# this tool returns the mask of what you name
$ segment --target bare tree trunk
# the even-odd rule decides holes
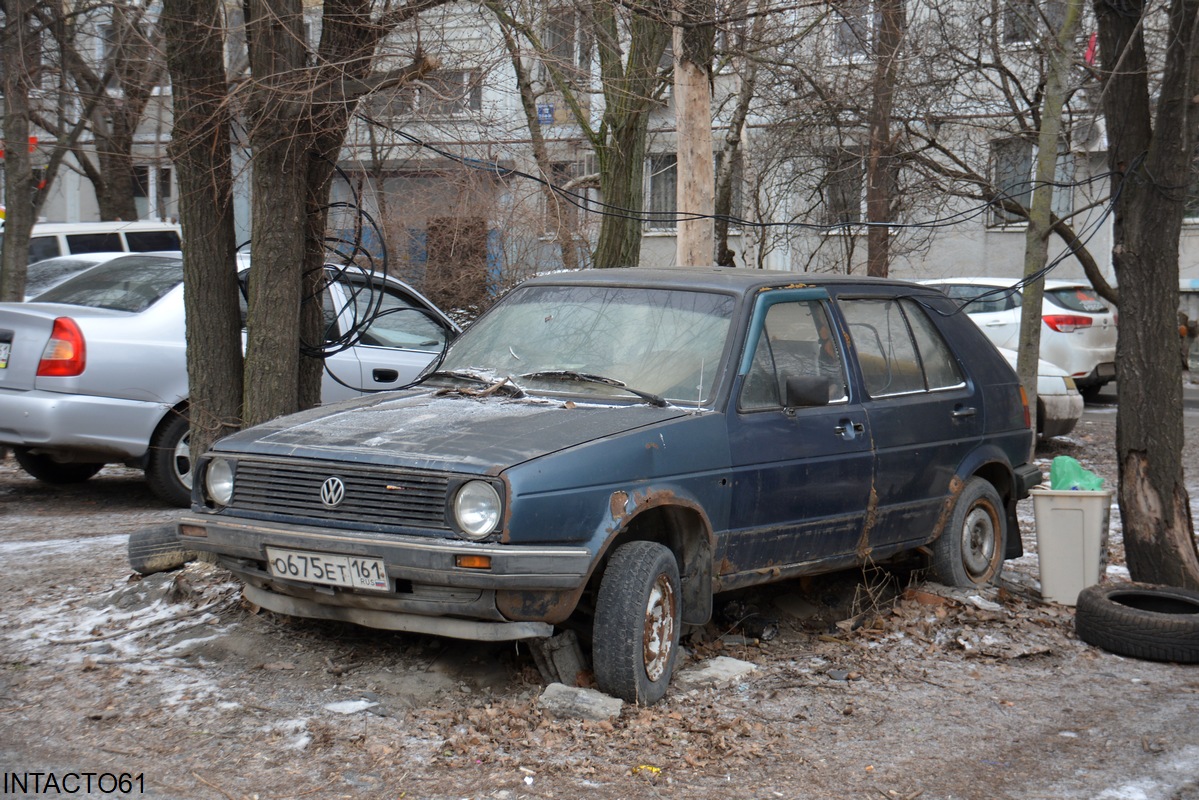
[[[1049,31],[1044,38],[1046,45],[1047,68],[1041,114],[1033,193],[1025,239],[1024,274],[1028,279],[1040,272],[1047,263],[1048,239],[1052,231],[1052,202],[1067,89],[1064,83],[1072,66],[1071,51],[1081,20],[1083,0],[1068,0],[1064,19],[1059,31]],[[1023,295],[1018,353],[1018,373],[1031,407],[1036,409],[1044,280],[1040,279],[1026,285]]]
[[[20,302],[24,298],[28,260],[28,248],[35,215],[31,160],[27,145],[30,134],[29,82],[39,74],[34,67],[37,57],[33,32],[33,0],[6,0],[3,39],[4,140],[6,144],[4,161],[6,218],[4,224],[3,254],[0,263],[0,301]]]
[[[217,438],[237,430],[241,424],[242,376],[241,322],[235,256],[229,128],[223,55],[222,0],[164,0],[162,23],[169,33],[165,38],[173,89],[174,123],[170,153],[178,174],[180,219],[187,246],[184,251],[184,283],[192,453],[201,454]]]
[[[554,172],[537,111],[537,98],[534,92],[532,77],[526,67],[516,39],[510,27],[513,21],[508,18],[500,6],[494,3],[487,4],[501,23],[501,29],[517,82],[520,102],[530,136],[534,160],[545,180],[540,184],[543,200],[548,211],[556,211],[554,234],[559,246],[564,269],[573,271],[579,268],[577,244],[578,238],[578,211],[555,192],[553,182]]]
[[[1199,588],[1199,563],[1181,459],[1184,438],[1176,314],[1178,306],[1178,244],[1187,193],[1162,191],[1162,176],[1189,175],[1199,119],[1193,108],[1194,87],[1199,85],[1196,32],[1199,1],[1170,0],[1169,26],[1162,82],[1155,98],[1157,117],[1152,118],[1147,62],[1141,29],[1144,2],[1095,1],[1103,64],[1108,73],[1104,102],[1109,134],[1109,165],[1115,174],[1116,204],[1113,261],[1120,288],[1121,324],[1117,350],[1118,389],[1117,446],[1119,465],[1119,499],[1128,564],[1133,580]]]
[[[869,150],[866,168],[866,206],[868,226],[867,231],[867,275],[885,277],[889,274],[890,251],[890,231],[886,224],[893,221],[896,191],[895,180],[895,148],[891,133],[891,120],[898,77],[899,53],[906,30],[906,13],[904,0],[882,0],[878,4],[879,24],[875,52],[875,69],[869,123]]]
[[[643,183],[648,123],[659,81],[659,63],[669,40],[670,32],[662,14],[634,14],[629,22],[628,65],[621,62],[624,51],[615,5],[602,0],[594,0],[593,7],[605,102],[604,118],[600,130],[601,144],[596,148],[601,178],[601,190],[605,203],[619,210],[603,216],[593,262],[596,267],[636,266],[639,262],[642,235],[640,212],[644,206]]]
[[[678,226],[676,244],[676,263],[680,266],[709,265],[714,250],[714,172],[711,127],[711,73],[714,45],[714,28],[709,24],[700,24],[701,20],[713,18],[714,7],[699,0],[680,0],[679,18],[684,24],[674,28],[675,67],[674,78],[677,147],[676,152]]]

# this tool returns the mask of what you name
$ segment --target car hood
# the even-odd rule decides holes
[[[287,416],[226,437],[216,444],[213,450],[270,456],[317,458],[409,468],[496,474],[508,467],[573,446],[694,413],[693,409],[635,404],[595,404],[533,398],[477,397],[420,390],[359,398]]]

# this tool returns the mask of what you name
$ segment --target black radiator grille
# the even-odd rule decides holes
[[[370,465],[360,466],[329,462],[299,462],[242,459],[238,461],[232,507],[237,510],[271,514],[285,514],[335,522],[352,522],[382,527],[397,526],[448,529],[445,519],[445,506],[449,475],[436,473],[385,469]],[[344,500],[333,509],[322,504],[321,485],[330,477],[338,477],[345,485]]]

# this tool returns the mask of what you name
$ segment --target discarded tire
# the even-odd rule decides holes
[[[1104,583],[1085,588],[1078,596],[1075,617],[1076,632],[1081,640],[1114,653],[1140,659],[1181,663],[1199,663],[1199,592],[1181,588],[1141,583]]]
[[[172,524],[141,529],[130,534],[128,545],[128,557],[131,568],[140,574],[145,575],[177,569],[197,557],[197,553],[183,548],[177,536],[175,525]]]

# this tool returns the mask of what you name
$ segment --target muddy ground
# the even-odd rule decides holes
[[[139,581],[127,568],[127,533],[175,517],[149,494],[138,472],[110,467],[81,487],[50,487],[30,480],[8,458],[0,468],[0,797],[63,795],[108,797],[203,798],[833,798],[1199,800],[1199,668],[1124,659],[1083,644],[1073,634],[1073,608],[1040,601],[1032,503],[1021,503],[1022,533],[1028,556],[1008,564],[1004,586],[974,598],[919,583],[919,574],[876,569],[781,585],[723,601],[721,618],[689,639],[683,669],[694,669],[720,654],[754,664],[757,670],[725,687],[673,690],[651,709],[626,706],[616,718],[598,722],[554,718],[537,704],[545,685],[526,646],[477,644],[284,618],[247,606],[230,576],[204,563]],[[1113,481],[1114,406],[1092,406],[1073,435],[1039,447],[1039,459],[1066,454]],[[1199,482],[1199,414],[1188,410],[1188,474],[1194,506]],[[736,622],[752,611],[778,621],[778,636],[764,642]],[[1125,579],[1118,512],[1113,508],[1108,579]]]

